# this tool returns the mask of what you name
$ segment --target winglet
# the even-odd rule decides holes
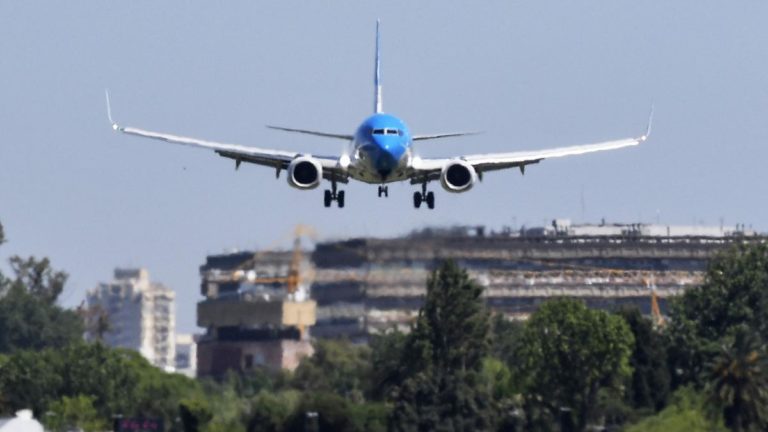
[[[646,130],[645,134],[640,137],[638,140],[643,141],[647,140],[650,136],[652,129],[652,123],[654,111],[654,105],[652,104],[650,111]]]
[[[110,98],[108,89],[105,89],[107,112],[108,119],[112,127],[116,131],[120,129],[119,125],[113,120],[112,116]]]

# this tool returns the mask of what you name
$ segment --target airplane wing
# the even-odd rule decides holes
[[[219,155],[236,161],[236,167],[245,162],[271,167],[279,170],[287,168],[292,160],[301,156],[309,156],[318,160],[323,168],[323,178],[332,179],[346,184],[348,175],[342,170],[339,164],[339,157],[309,155],[296,152],[280,150],[259,148],[255,147],[224,143],[146,130],[134,127],[120,125],[112,119],[109,97],[107,92],[107,101],[108,117],[114,130],[125,134],[164,141],[172,143],[208,149],[212,150]]]
[[[455,160],[465,161],[472,165],[480,175],[485,172],[517,167],[523,171],[526,165],[535,164],[545,159],[584,154],[594,152],[618,149],[637,145],[647,140],[651,131],[652,112],[650,115],[646,133],[639,137],[623,139],[592,144],[572,146],[540,150],[503,153],[475,154],[449,158],[415,159],[412,164],[411,184],[426,181],[439,179],[441,169],[449,162]]]

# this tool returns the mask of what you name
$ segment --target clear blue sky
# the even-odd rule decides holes
[[[179,329],[194,329],[194,305],[199,299],[198,267],[209,253],[266,246],[290,232],[295,223],[313,224],[324,238],[399,234],[430,224],[534,225],[557,216],[580,221],[661,221],[665,223],[748,224],[768,230],[765,162],[768,157],[768,2],[685,1],[371,2],[191,2],[187,1],[77,2],[0,1],[0,217],[10,242],[0,249],[3,261],[12,253],[46,255],[72,276],[63,296],[64,305],[78,305],[86,290],[111,277],[114,266],[145,266],[154,278],[177,290]],[[342,149],[339,142],[266,130],[266,123],[350,133],[371,110],[375,18],[382,18],[384,110],[403,117],[415,133],[480,129],[485,135],[424,143],[418,149],[423,156],[545,148],[620,138],[642,133],[652,101],[656,107],[653,137],[639,148],[547,161],[529,168],[523,178],[518,171],[493,173],[468,194],[450,195],[435,185],[437,210],[413,210],[410,185],[391,185],[389,199],[377,199],[375,186],[349,184],[345,210],[322,208],[322,189],[306,192],[292,189],[271,170],[245,165],[236,173],[233,163],[210,152],[114,134],[106,120],[103,89],[111,88],[115,117],[127,125],[236,143],[330,154]]]

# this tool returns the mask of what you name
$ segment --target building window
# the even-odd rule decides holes
[[[244,369],[248,370],[253,368],[254,358],[252,354],[246,354],[244,360]]]

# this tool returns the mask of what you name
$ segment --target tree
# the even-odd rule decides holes
[[[20,350],[29,349],[38,350],[48,347],[54,348],[63,347],[82,339],[83,325],[81,320],[75,312],[70,310],[65,310],[54,304],[43,301],[31,294],[21,285],[14,283],[4,297],[0,298],[0,353],[10,353]]]
[[[9,353],[24,349],[39,350],[48,347],[62,347],[81,339],[83,332],[82,319],[73,311],[63,309],[54,303],[62,291],[67,277],[66,273],[53,270],[48,259],[37,260],[33,257],[24,260],[17,256],[9,259],[15,278],[0,282],[4,287],[0,287],[5,294],[0,299],[0,352]]]
[[[73,430],[81,430],[87,432],[94,432],[107,430],[105,418],[100,417],[93,405],[94,399],[93,397],[82,395],[78,395],[73,397],[64,396],[59,400],[52,403],[43,417],[47,429],[53,432],[65,432]]]
[[[626,428],[626,432],[726,432],[727,430],[723,425],[721,420],[713,421],[706,416],[704,397],[691,387],[681,387],[671,395],[669,404],[664,410],[653,416],[645,418],[630,427]]]
[[[0,393],[3,397],[0,401],[0,412],[7,413],[12,413],[20,409],[32,409],[39,418],[47,411],[47,407],[62,396],[63,378],[61,374],[63,366],[63,359],[50,350],[44,350],[38,352],[20,351],[6,357],[0,371]]]
[[[214,417],[206,400],[199,398],[194,398],[192,399],[184,399],[179,402],[179,415],[184,432],[200,432],[208,423]]]
[[[242,377],[233,372],[226,375],[224,382],[218,382],[211,380],[206,380],[202,381],[203,390],[211,410],[214,414],[213,418],[208,424],[206,428],[206,432],[218,432],[216,431],[228,432],[245,431],[245,426],[247,422],[247,412],[250,407],[250,403],[244,395],[250,393],[250,389],[246,389],[243,383]]]
[[[36,259],[34,256],[24,259],[18,256],[12,256],[9,261],[16,279],[12,282],[14,286],[21,286],[28,292],[37,298],[50,304],[55,303],[62,291],[68,276],[65,272],[53,270],[51,266],[48,258]]]
[[[709,366],[709,374],[707,381],[708,401],[715,418],[722,417],[726,426],[733,431],[765,430],[768,425],[768,363],[766,359],[766,348],[755,336],[745,329],[740,329],[729,344],[721,346],[721,352]]]
[[[666,330],[670,340],[669,361],[671,370],[675,371],[673,387],[690,383],[701,385],[700,379],[705,373],[703,366],[711,361],[718,353],[721,339],[732,336],[740,328],[745,326],[756,334],[768,334],[768,297],[764,294],[768,286],[768,244],[739,244],[717,256],[710,264],[702,285],[688,290],[680,297],[671,301],[670,320]]]
[[[2,297],[6,291],[8,286],[9,282],[5,277],[1,271],[0,273],[0,297]],[[0,224],[0,244],[1,246],[4,242],[5,244],[4,230],[1,222]]]
[[[78,342],[61,349],[46,349],[39,351],[19,351],[9,356],[0,370],[0,392],[5,398],[0,408],[4,412],[11,412],[23,408],[32,408],[38,417],[42,416],[54,402],[66,396],[72,398],[82,395],[92,397],[93,406],[102,420],[118,414],[130,416],[163,417],[167,424],[171,424],[177,415],[180,401],[186,398],[203,397],[198,382],[178,374],[168,374],[152,366],[139,354],[129,350],[109,348],[99,343]]]
[[[503,314],[495,314],[491,322],[492,343],[491,350],[491,355],[507,364],[514,364],[516,353],[518,350],[524,327],[524,323],[505,318]]]
[[[385,405],[376,403],[354,403],[334,393],[323,393],[305,392],[302,397],[300,403],[285,422],[282,430],[289,431],[313,431],[366,432],[370,431],[375,432],[383,431],[388,411]],[[252,429],[248,431],[269,430],[276,429]]]
[[[622,317],[628,325],[634,337],[634,344],[630,358],[630,362],[633,372],[627,387],[627,401],[635,408],[659,411],[665,406],[670,392],[670,375],[667,362],[666,340],[654,330],[651,320],[643,317],[637,308],[619,310],[618,315]]]
[[[371,351],[367,346],[355,345],[348,341],[319,340],[314,343],[315,351],[313,356],[303,360],[295,371],[293,380],[294,386],[305,391],[324,392],[333,392],[356,402],[362,402],[365,398],[364,396],[370,393]]]
[[[375,400],[379,400],[391,398],[393,388],[404,380],[405,378],[400,375],[400,361],[402,357],[406,338],[405,334],[395,329],[381,334],[370,336],[369,344],[371,351],[371,384],[372,388],[371,395]]]
[[[254,399],[247,431],[250,432],[278,432],[284,430],[287,422],[290,416],[295,414],[300,399],[300,395],[297,391],[292,391],[276,393],[271,393],[263,391]]]
[[[403,381],[395,388],[395,405],[389,424],[396,430],[491,430],[495,422],[493,404],[489,389],[480,378],[484,358],[489,354],[489,315],[481,298],[482,288],[469,278],[468,274],[452,262],[444,262],[428,279],[425,303],[419,312],[418,318],[406,340],[398,372]]]
[[[595,410],[600,389],[618,389],[620,383],[632,373],[629,362],[634,340],[628,325],[619,317],[603,311],[588,309],[580,300],[560,299],[545,302],[530,318],[525,327],[518,359],[521,363],[529,409],[539,405],[545,407],[553,418],[559,418],[561,408],[570,408],[578,430],[584,430],[589,422],[595,420]]]

